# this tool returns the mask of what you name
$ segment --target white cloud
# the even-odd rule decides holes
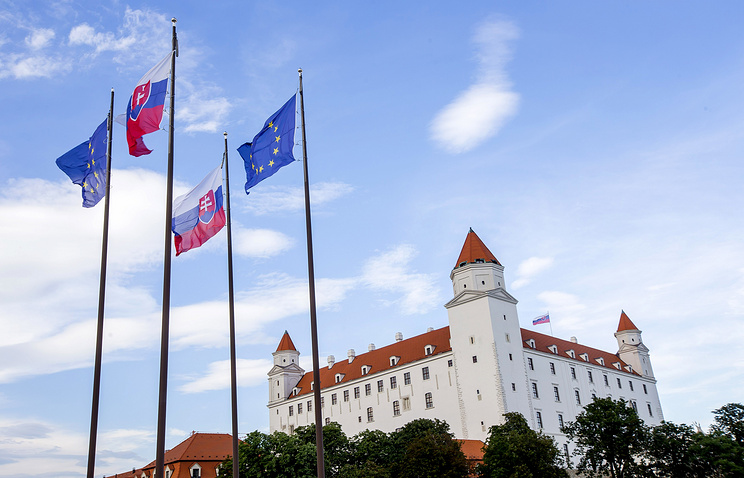
[[[55,32],[51,29],[41,28],[33,29],[30,34],[26,37],[25,42],[28,47],[33,50],[38,50],[46,47],[55,36]]]
[[[291,248],[294,246],[294,240],[288,236],[280,232],[267,229],[247,229],[240,227],[235,227],[233,231],[234,251],[238,255],[257,258],[266,258],[274,256]]]
[[[382,301],[387,305],[395,305],[400,307],[402,313],[407,314],[426,313],[439,305],[440,299],[435,286],[437,278],[431,274],[411,273],[409,264],[417,252],[413,246],[404,244],[398,246],[367,261],[364,266],[361,278],[361,283],[375,290],[385,292],[393,292],[403,296],[392,300],[386,299]]]
[[[493,21],[482,24],[477,30],[474,40],[478,47],[477,58],[479,64],[477,81],[441,110],[433,120],[430,126],[431,138],[445,149],[453,153],[461,153],[470,150],[497,133],[506,121],[516,113],[519,102],[519,95],[511,90],[511,85],[507,78],[504,66],[510,57],[508,42],[518,37],[518,30],[512,23],[505,21]]]
[[[530,257],[521,263],[518,267],[516,273],[517,278],[511,283],[511,288],[515,290],[529,283],[534,277],[550,267],[553,263],[553,257]]]
[[[267,186],[251,192],[245,203],[247,210],[255,214],[260,215],[283,211],[299,211],[304,210],[304,192],[302,188]],[[322,182],[310,185],[310,197],[312,207],[317,207],[330,202],[351,193],[354,189],[351,185],[338,182]]]
[[[209,364],[207,372],[201,376],[190,380],[180,387],[179,390],[185,393],[195,393],[209,391],[226,389],[230,387],[230,360],[214,362]],[[264,383],[266,379],[266,371],[272,367],[272,361],[265,359],[237,359],[236,364],[238,386],[245,387],[252,386]]]

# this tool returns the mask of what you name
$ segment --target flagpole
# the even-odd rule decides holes
[[[234,308],[234,297],[233,274],[231,221],[230,190],[229,176],[227,132],[224,132],[225,149],[224,154],[224,162],[226,190],[226,211],[227,233],[228,263],[228,280],[230,347],[231,397],[232,413],[232,435],[233,478],[239,478],[238,424],[237,391],[237,369],[235,321]]]
[[[99,408],[100,386],[100,380],[102,364],[102,353],[105,295],[109,217],[110,182],[113,120],[114,91],[112,87],[111,91],[110,108],[107,120],[107,157],[103,228],[99,288],[97,327],[92,404],[87,470],[87,478],[93,478],[94,474]]]
[[[315,408],[317,472],[318,478],[325,478],[323,442],[321,399],[321,387],[319,369],[318,344],[314,274],[312,240],[308,170],[304,108],[304,101],[302,77],[302,69],[298,69],[299,77],[299,89],[302,130],[302,138],[305,206],[308,260],[309,291],[310,299],[311,330],[312,346],[314,396]]]
[[[161,340],[158,413],[156,448],[156,464],[155,471],[158,478],[165,477],[164,468],[167,385],[169,332],[170,291],[171,273],[171,237],[173,197],[173,177],[174,123],[175,62],[178,52],[176,30],[176,18],[172,18],[172,42],[171,81],[169,115],[169,130],[166,203],[165,225],[163,294]]]
[[[548,320],[550,321],[548,322],[550,326],[551,336],[553,336],[552,325],[552,321]],[[548,318],[550,317],[549,314],[549,309],[547,312]]]

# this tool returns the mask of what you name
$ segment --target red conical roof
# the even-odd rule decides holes
[[[617,331],[618,332],[629,330],[639,330],[626,314],[623,310],[621,313],[619,324]]]
[[[276,351],[286,351],[288,350],[293,351],[297,351],[287,331],[285,329],[285,332],[281,339],[281,340]]]
[[[496,258],[471,228],[467,236],[455,267],[456,268],[469,263],[473,263],[482,261],[495,263],[501,265]]]

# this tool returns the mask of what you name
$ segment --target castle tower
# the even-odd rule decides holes
[[[521,336],[516,306],[517,300],[505,290],[504,268],[472,229],[470,229],[457,262],[450,276],[453,284],[454,298],[445,305],[448,310],[451,344],[453,352],[462,430],[454,433],[465,438],[485,440],[489,426],[503,423],[503,412],[514,411],[521,413],[526,417],[531,417],[527,388]]]
[[[269,404],[286,399],[291,395],[293,389],[302,377],[305,372],[299,365],[299,353],[296,349],[287,331],[285,331],[276,350],[273,354],[274,367],[268,372],[269,388]]]
[[[616,334],[614,334],[618,342],[619,349],[617,354],[623,361],[632,366],[634,371],[640,373],[645,377],[654,379],[654,376],[649,355],[649,350],[642,342],[641,332],[630,319],[623,310],[621,312],[619,324]]]

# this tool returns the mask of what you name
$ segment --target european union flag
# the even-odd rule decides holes
[[[246,143],[239,147],[238,151],[244,161],[247,178],[245,188],[247,195],[249,189],[264,179],[274,174],[278,169],[296,160],[293,155],[296,108],[296,94],[266,121],[262,129],[254,138],[252,142]]]
[[[69,176],[72,182],[82,187],[83,207],[93,207],[105,196],[106,166],[107,121],[105,120],[98,127],[88,141],[82,143],[58,158],[56,162],[59,168]]]

